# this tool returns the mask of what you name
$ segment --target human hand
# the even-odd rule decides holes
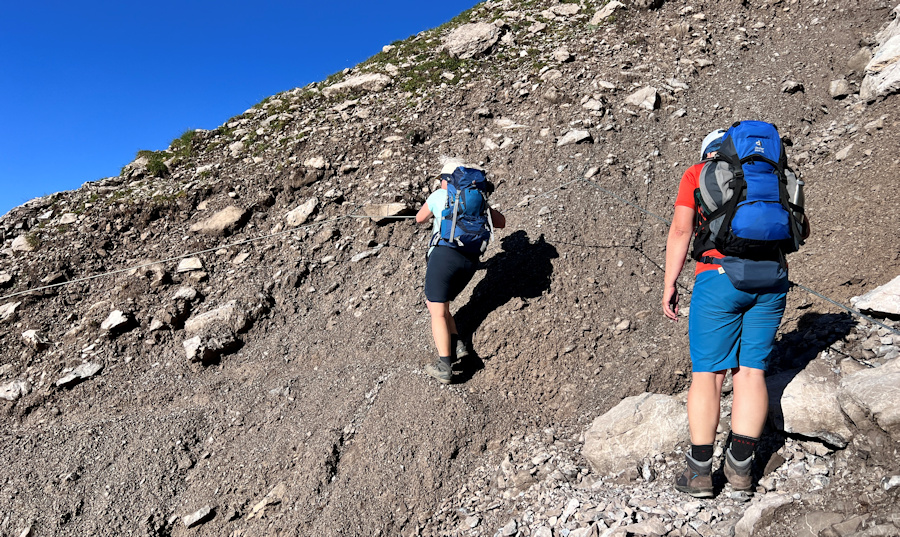
[[[677,289],[675,285],[665,287],[662,303],[663,312],[665,316],[675,321],[678,321],[678,301],[679,297]]]

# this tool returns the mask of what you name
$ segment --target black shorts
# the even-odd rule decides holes
[[[436,246],[429,257],[426,271],[425,286],[425,294],[428,301],[436,303],[443,303],[453,301],[470,281],[478,268],[478,257],[468,256],[451,247]]]

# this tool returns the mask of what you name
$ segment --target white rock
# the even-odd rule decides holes
[[[130,322],[130,316],[122,311],[120,310],[114,310],[109,315],[101,324],[101,329],[105,331],[113,331]]]
[[[819,439],[840,447],[846,446],[853,437],[853,432],[846,426],[844,414],[838,401],[838,389],[840,380],[825,362],[817,360],[812,362],[800,373],[791,372],[767,377],[766,382],[770,396],[769,405],[769,413],[775,425],[785,432]]]
[[[649,86],[647,86],[631,94],[625,99],[625,103],[652,111],[659,107],[659,98],[657,89]]]
[[[318,199],[314,197],[308,200],[285,215],[287,226],[294,227],[304,224],[316,209],[318,205]]]
[[[242,141],[239,141],[229,144],[228,148],[232,156],[232,157],[236,157],[240,155],[245,149],[245,145]]]
[[[173,296],[173,300],[178,300],[193,301],[198,295],[197,291],[192,287],[186,286],[178,289]]]
[[[578,4],[568,3],[552,5],[549,9],[554,15],[568,17],[577,14],[581,9]]]
[[[355,76],[326,88],[322,90],[322,94],[328,98],[343,93],[352,91],[379,92],[392,83],[392,79],[387,75],[379,73],[367,73]]]
[[[680,398],[656,394],[645,393],[627,398],[605,414],[595,419],[585,435],[583,454],[595,472],[602,475],[617,472],[632,467],[643,458],[672,451],[679,442],[687,439],[688,424],[687,420],[686,403]]]
[[[202,261],[197,257],[192,257],[188,258],[185,258],[180,261],[177,267],[176,272],[181,273],[202,270],[203,266]]]
[[[74,223],[78,221],[78,216],[74,213],[64,213],[60,219],[59,223],[62,225],[70,224]]]
[[[35,246],[31,240],[25,235],[20,235],[14,239],[11,246],[12,251],[17,252],[31,252],[35,250]]]
[[[617,10],[625,8],[625,5],[617,0],[614,0],[608,3],[593,16],[589,23],[590,24],[596,26],[601,24]]]
[[[204,507],[193,513],[184,517],[183,522],[186,528],[191,528],[209,520],[213,512],[211,506],[204,506]]]
[[[846,159],[849,155],[854,146],[852,143],[842,149],[835,154],[835,160],[840,161]]]
[[[219,211],[209,218],[200,222],[195,223],[190,227],[190,231],[213,236],[226,236],[235,231],[243,222],[247,215],[247,211],[236,206],[230,206]]]
[[[215,325],[222,325],[226,326],[235,332],[240,332],[246,327],[248,320],[244,312],[239,309],[236,300],[231,300],[218,308],[202,313],[190,318],[185,322],[184,329],[188,334],[195,334]]]
[[[568,132],[558,139],[557,143],[557,147],[560,147],[571,144],[575,144],[583,142],[592,142],[593,140],[589,131],[583,130],[573,130]]]
[[[320,156],[314,156],[304,161],[304,167],[319,170],[325,170],[328,166],[328,162],[324,157]]]
[[[0,398],[9,401],[15,401],[31,392],[31,387],[29,383],[25,381],[20,381],[13,381],[0,385]]]
[[[35,349],[41,349],[45,348],[49,345],[49,341],[44,333],[33,329],[23,332],[22,337],[28,345]]]
[[[739,520],[734,529],[734,537],[751,537],[759,526],[777,509],[782,506],[793,502],[790,496],[778,494],[767,494],[751,504],[745,511],[743,517]]]
[[[859,309],[886,315],[900,315],[900,276],[898,276],[886,284],[878,287],[861,296],[854,297],[850,299],[851,304]]]
[[[489,23],[475,23],[465,24],[453,30],[442,39],[442,50],[446,51],[452,57],[463,59],[469,59],[483,54],[496,44],[500,37],[500,29]]]
[[[16,320],[17,316],[17,311],[22,302],[13,302],[0,306],[0,323],[10,322]]]
[[[99,364],[89,363],[83,363],[56,382],[56,386],[60,387],[76,383],[82,380],[90,378],[96,375],[102,370],[103,366]]]
[[[882,430],[888,433],[896,440],[900,440],[900,360],[894,359],[877,368],[859,371],[841,379],[838,398],[842,409],[858,427],[865,430],[872,427],[872,421]]]

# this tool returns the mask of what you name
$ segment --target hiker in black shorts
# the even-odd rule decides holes
[[[426,272],[425,290],[426,302],[431,318],[432,333],[439,357],[434,364],[430,364],[425,367],[426,372],[443,383],[450,383],[452,379],[452,364],[454,360],[464,358],[469,352],[465,342],[460,338],[455,321],[450,312],[449,303],[456,298],[474,276],[479,264],[479,253],[469,253],[448,245],[439,244],[430,248]],[[442,213],[448,205],[447,179],[459,167],[478,169],[471,165],[464,165],[457,161],[450,161],[443,166],[441,174],[441,188],[431,194],[416,215],[416,223],[425,223],[434,215],[433,232],[439,236],[441,232]],[[505,228],[505,217],[498,211],[488,207],[490,218],[494,228]]]

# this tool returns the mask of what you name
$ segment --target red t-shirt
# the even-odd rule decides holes
[[[699,186],[699,182],[700,172],[703,167],[704,163],[700,162],[687,169],[681,179],[675,205],[688,207],[696,212],[698,210],[695,202],[694,193]],[[708,270],[718,270],[721,265],[697,262],[695,275]],[[717,250],[712,249],[704,252],[704,255],[719,258],[726,257]]]

